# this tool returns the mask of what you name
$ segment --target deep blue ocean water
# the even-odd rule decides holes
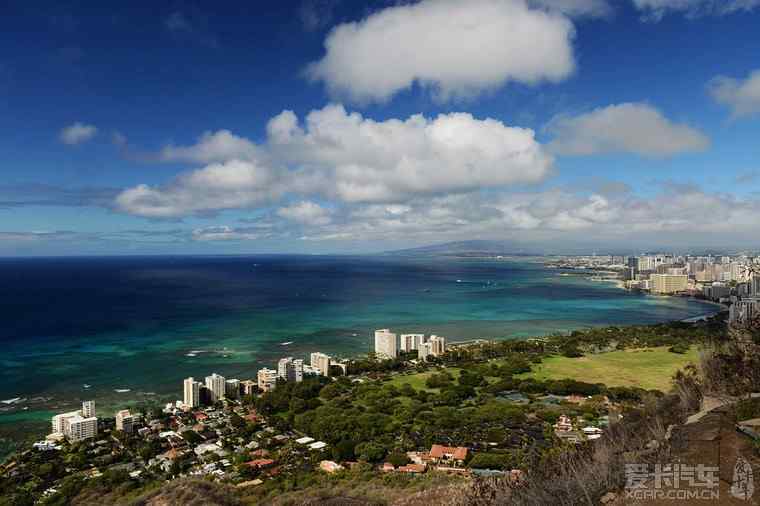
[[[0,400],[18,397],[47,396],[53,406],[90,397],[107,406],[126,404],[147,395],[181,397],[181,379],[190,375],[201,378],[213,372],[242,379],[253,378],[258,367],[275,365],[278,358],[289,355],[305,357],[313,350],[348,356],[369,351],[373,329],[389,327],[399,332],[439,333],[453,341],[477,337],[498,338],[538,335],[595,325],[649,323],[687,318],[715,311],[713,306],[693,300],[631,294],[608,283],[593,282],[580,276],[563,276],[537,262],[425,259],[416,260],[385,257],[266,256],[226,257],[135,257],[0,259]]]

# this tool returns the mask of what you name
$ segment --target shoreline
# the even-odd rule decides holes
[[[702,321],[715,316],[721,313],[729,310],[729,306],[718,302],[706,299],[702,299],[691,295],[665,294],[653,294],[647,291],[636,292],[649,297],[664,298],[677,298],[694,300],[703,303],[719,307],[721,309],[712,313],[706,313],[696,316],[683,319],[678,321],[682,322],[693,323],[698,321]],[[624,291],[634,293],[635,291],[627,288],[624,281],[620,279],[610,278],[596,278],[592,277],[584,277],[589,281],[597,283],[607,283],[612,284],[617,288]],[[574,274],[564,273],[560,273],[559,276],[571,276]],[[613,271],[605,271],[610,273]]]

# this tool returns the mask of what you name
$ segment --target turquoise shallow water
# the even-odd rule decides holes
[[[690,299],[651,297],[620,290],[608,283],[593,282],[581,276],[563,276],[539,263],[503,261],[329,257],[260,256],[254,257],[178,257],[0,260],[0,281],[6,289],[0,297],[3,321],[8,322],[0,337],[4,350],[0,359],[0,399],[44,397],[29,407],[30,418],[91,397],[107,410],[147,399],[177,399],[181,394],[181,378],[218,372],[228,377],[253,378],[258,367],[273,366],[278,358],[288,355],[306,357],[312,350],[347,356],[368,352],[373,328],[390,327],[400,332],[440,333],[453,341],[478,337],[511,338],[560,332],[593,325],[650,323],[687,318],[715,311],[714,306]],[[0,406],[0,425],[23,418],[22,406]]]

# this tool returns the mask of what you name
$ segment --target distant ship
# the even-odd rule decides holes
[[[91,388],[91,385],[87,384],[84,384],[83,387],[84,389],[88,389]]]
[[[293,344],[293,341],[287,341],[289,342],[283,342],[279,344],[282,346],[287,346]]]
[[[115,389],[114,391],[117,393],[126,393],[132,391],[129,389]]]

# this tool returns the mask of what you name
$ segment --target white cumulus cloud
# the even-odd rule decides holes
[[[116,207],[124,212],[150,218],[175,218],[191,214],[202,214],[227,209],[254,207],[281,197],[281,191],[277,177],[269,167],[250,161],[232,160],[227,162],[211,164],[201,169],[181,174],[166,185],[154,187],[142,184],[125,190],[116,197]]]
[[[606,17],[612,13],[612,8],[607,0],[529,0],[531,6],[533,6],[563,13],[571,17]]]
[[[90,125],[79,122],[76,122],[62,129],[59,134],[59,140],[66,145],[77,145],[85,142],[91,139],[96,135],[98,130],[94,125]]]
[[[233,159],[254,159],[258,151],[254,143],[242,137],[235,135],[228,130],[220,130],[216,132],[204,132],[196,143],[190,146],[178,146],[171,144],[164,147],[159,154],[160,159],[164,161],[175,161],[201,163],[221,162]]]
[[[731,109],[733,117],[741,117],[760,113],[760,68],[751,72],[746,79],[739,79],[723,76],[719,76],[713,79],[709,84],[709,90],[714,99],[719,103],[727,106]]]
[[[467,192],[483,188],[496,188],[541,182],[549,175],[554,160],[536,140],[533,130],[508,126],[494,119],[478,119],[467,113],[442,114],[434,118],[414,115],[406,119],[373,120],[347,111],[340,105],[330,105],[306,115],[303,125],[292,111],[284,111],[270,120],[267,126],[267,141],[260,145],[226,131],[204,134],[194,146],[166,146],[158,156],[163,161],[211,162],[202,168],[185,172],[163,186],[138,185],[123,191],[117,196],[116,207],[124,212],[154,218],[175,218],[191,214],[204,214],[226,209],[255,207],[271,204],[286,195],[319,196],[348,203],[371,202],[398,203],[416,196]],[[279,215],[304,223],[326,223],[329,218],[326,210],[305,199],[301,204],[280,209]]]
[[[226,226],[214,226],[198,228],[192,231],[192,239],[196,241],[230,241],[253,240],[261,238],[263,236],[258,232],[240,228],[235,228]]]
[[[332,105],[310,112],[302,127],[292,112],[286,111],[271,120],[268,126],[270,149],[274,157],[298,166],[321,169],[325,175],[326,191],[347,202],[397,201],[419,194],[466,191],[478,188],[540,182],[548,176],[553,160],[536,140],[532,130],[508,126],[494,119],[477,119],[467,113],[442,114],[433,119],[416,114],[404,120],[394,119],[378,122],[347,111],[340,105]]]
[[[644,13],[644,19],[652,21],[659,21],[670,12],[678,12],[683,13],[690,17],[697,17],[711,15],[724,15],[742,11],[746,12],[752,10],[760,5],[760,0],[633,0],[634,5]]]
[[[282,207],[277,210],[277,214],[281,217],[306,225],[325,225],[331,222],[330,211],[316,203],[309,201],[302,201],[286,207]]]
[[[572,42],[575,31],[571,21],[556,10],[532,8],[523,0],[424,0],[414,4],[393,6],[374,13],[361,21],[342,24],[334,28],[325,40],[326,56],[307,67],[307,74],[312,80],[323,81],[331,93],[358,102],[385,101],[399,91],[411,88],[415,84],[431,88],[438,98],[465,97],[500,86],[510,81],[531,84],[560,81],[568,77],[575,69]],[[563,0],[562,5],[570,5],[569,0]]]
[[[561,115],[552,119],[546,127],[547,132],[555,136],[549,146],[552,152],[567,155],[589,155],[601,153],[627,152],[650,157],[663,157],[685,152],[701,151],[709,147],[709,139],[700,131],[687,125],[671,121],[655,108],[645,103],[624,103],[596,109],[590,112],[575,116]]]

